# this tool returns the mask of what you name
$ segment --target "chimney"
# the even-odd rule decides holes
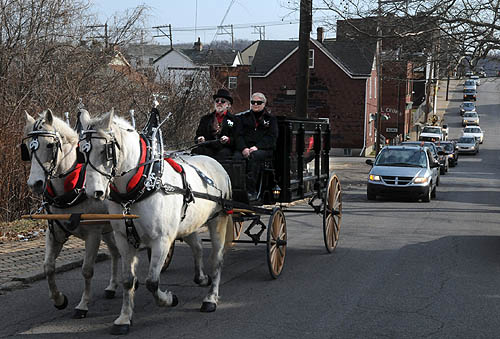
[[[317,41],[321,43],[323,43],[324,37],[324,31],[323,27],[318,27],[317,30]]]
[[[200,40],[200,38],[199,36],[197,42],[194,43],[193,48],[194,49],[200,52],[202,50],[203,46]]]

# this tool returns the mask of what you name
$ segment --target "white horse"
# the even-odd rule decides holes
[[[151,258],[146,284],[158,306],[175,306],[178,302],[177,298],[172,292],[159,290],[160,271],[172,243],[176,238],[181,237],[192,247],[195,258],[195,281],[202,285],[212,284],[201,306],[201,312],[211,312],[215,311],[219,296],[219,287],[221,276],[226,228],[232,225],[232,219],[218,202],[195,197],[193,202],[186,204],[182,193],[170,191],[174,187],[183,188],[182,176],[172,166],[165,164],[161,178],[157,178],[162,187],[143,200],[129,204],[130,213],[139,215],[139,219],[134,220],[134,226],[141,244],[151,249]],[[119,192],[126,192],[128,183],[141,163],[140,136],[127,121],[118,117],[111,111],[98,118],[91,120],[88,114],[82,114],[81,118],[85,131],[86,139],[80,141],[80,149],[87,151],[86,156],[88,172],[87,181],[87,195],[99,200],[108,198],[110,191],[110,181]],[[231,200],[231,184],[229,176],[221,165],[213,159],[205,156],[187,156],[175,158],[186,173],[186,179],[193,192],[204,193]],[[124,334],[128,333],[133,313],[134,286],[136,281],[137,249],[127,239],[127,233],[124,221],[112,221],[116,242],[122,257],[123,269],[123,298],[121,314],[114,322],[111,334]],[[211,262],[212,268],[209,279],[203,272],[202,263],[202,247],[198,232],[205,223],[208,227],[212,244]],[[109,203],[109,213],[122,213],[125,209],[117,203]],[[210,179],[202,179],[204,175]]]
[[[31,157],[31,166],[28,185],[34,192],[41,194],[47,189],[57,197],[62,197],[64,201],[47,205],[51,213],[107,213],[107,208],[103,202],[98,202],[94,199],[85,199],[85,196],[74,199],[78,194],[64,194],[65,190],[70,190],[76,174],[73,170],[77,165],[77,158],[78,134],[62,120],[56,117],[49,110],[44,112],[37,121],[26,112],[25,136],[30,148],[25,149]],[[49,226],[46,236],[44,270],[49,286],[49,295],[57,309],[64,309],[68,303],[68,299],[57,287],[55,280],[55,261],[70,234],[85,241],[85,255],[82,267],[82,274],[85,280],[85,285],[81,299],[74,312],[74,318],[82,318],[86,317],[91,294],[91,281],[93,274],[94,264],[97,256],[101,238],[107,243],[111,256],[111,277],[108,285],[105,290],[105,298],[113,298],[118,284],[118,267],[119,253],[114,240],[111,224],[78,225],[73,229],[69,222],[58,221]]]

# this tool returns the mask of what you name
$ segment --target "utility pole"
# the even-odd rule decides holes
[[[104,39],[105,49],[108,49],[109,43],[108,31],[108,27],[107,22],[103,25],[91,25],[85,26],[88,28],[93,29],[91,30],[102,28],[104,28],[104,33],[102,36],[101,34],[97,35],[91,36],[91,38],[95,38]]]
[[[381,60],[382,38],[382,33],[380,21],[381,19],[381,0],[378,0],[377,29],[376,59],[377,81],[376,80],[377,86],[377,104],[376,123],[377,127],[376,140],[376,155],[378,155],[380,148],[380,144],[382,124],[382,116],[381,112],[382,108],[382,91],[381,87],[382,81],[381,82],[382,72]]]
[[[265,27],[267,26],[261,25],[259,26],[252,26],[254,29],[253,34],[259,34],[259,40],[265,40]]]
[[[169,25],[165,25],[152,27],[152,28],[157,29],[158,32],[157,35],[152,36],[154,37],[165,37],[169,38],[170,42],[170,48],[173,49],[173,40],[171,26],[169,23]],[[168,33],[163,29],[168,28]]]
[[[232,25],[227,25],[217,26],[217,30],[218,29],[216,34],[219,35],[230,35],[231,37],[231,45],[234,50],[234,34],[233,25],[231,24]]]
[[[299,38],[298,61],[296,87],[296,116],[302,118],[307,118],[307,105],[308,97],[309,75],[309,46],[310,34],[312,27],[312,0],[300,0],[300,15]]]

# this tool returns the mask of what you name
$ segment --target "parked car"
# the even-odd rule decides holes
[[[422,141],[433,141],[431,142],[444,140],[444,136],[441,127],[437,126],[424,126],[419,136],[419,140]]]
[[[457,140],[458,153],[471,153],[475,155],[479,152],[479,143],[477,139],[473,137],[463,136]]]
[[[470,111],[472,112],[468,112],[464,113],[464,115],[462,119],[462,126],[473,125],[479,125],[479,115],[474,111]]]
[[[459,154],[458,153],[458,149],[456,145],[456,141],[451,140],[447,141],[438,142],[436,146],[442,146],[444,149],[444,151],[448,157],[449,165],[449,167],[455,167],[458,163]]]
[[[438,174],[439,163],[435,161],[429,149],[425,147],[415,146],[386,146],[380,152],[375,160],[367,159],[366,163],[373,166],[368,175],[367,192],[367,200],[375,200],[377,196],[399,196],[416,198],[428,203],[436,194],[436,188],[438,180]]]
[[[480,127],[478,126],[466,126],[463,130],[463,136],[470,136],[474,137],[478,140],[480,144],[482,144],[484,139],[484,133]]]
[[[447,155],[444,150],[444,147],[442,146],[436,146],[438,151],[440,168],[440,174],[446,175],[445,174],[448,172],[449,168],[449,160]]]
[[[485,71],[480,71],[479,74],[480,77],[485,78],[487,75]]]
[[[466,89],[472,89],[477,90],[477,83],[472,77],[469,79],[465,80],[464,84],[463,85],[463,91],[465,92]]]
[[[477,97],[477,94],[475,89],[471,89],[471,88],[469,89],[464,89],[463,98],[464,101],[469,101],[471,100],[476,101]]]
[[[465,101],[467,102],[463,102],[460,106],[460,115],[462,115],[463,116],[465,112],[470,111],[476,111],[476,106],[474,102],[473,102]]]
[[[434,142],[426,141],[405,141],[401,143],[401,145],[408,146],[419,146],[424,147],[429,149],[433,157],[433,159],[439,163],[439,156],[437,148]],[[440,177],[440,172],[442,171],[438,171],[438,175],[437,184],[439,187]]]
[[[470,79],[475,81],[476,86],[480,86],[481,83],[480,78],[478,75],[474,75],[470,77]]]

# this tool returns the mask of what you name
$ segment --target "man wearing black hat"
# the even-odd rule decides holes
[[[192,150],[192,153],[206,155],[220,160],[226,158],[232,157],[235,149],[237,123],[235,117],[229,111],[233,102],[231,95],[226,89],[220,89],[213,95],[215,111],[202,117],[196,132],[195,142],[201,145]]]

